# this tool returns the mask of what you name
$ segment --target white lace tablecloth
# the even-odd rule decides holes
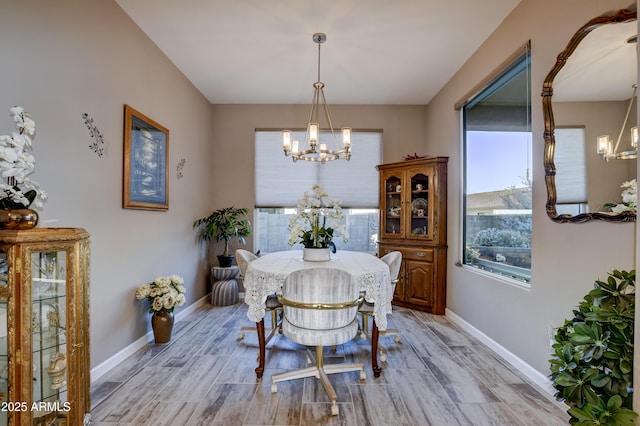
[[[292,250],[267,254],[249,263],[244,279],[245,295],[245,302],[249,307],[247,316],[254,322],[259,322],[264,318],[265,310],[265,304],[267,296],[280,290],[287,277],[291,272],[303,269],[318,268],[330,268],[339,269],[349,272],[353,278],[358,283],[360,290],[365,292],[365,300],[374,304],[374,317],[379,330],[386,330],[387,326],[386,316],[392,309],[389,291],[390,276],[387,264],[371,254],[362,252],[340,251],[331,255],[331,260],[322,262],[308,262],[302,260],[302,250]]]

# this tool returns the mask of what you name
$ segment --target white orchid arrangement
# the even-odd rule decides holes
[[[0,183],[0,209],[17,209],[29,207],[35,201],[36,207],[41,207],[47,196],[37,183],[31,180],[28,176],[35,170],[35,158],[29,152],[32,147],[32,137],[36,131],[35,123],[29,116],[22,107],[16,106],[10,108],[16,128],[11,135],[0,135],[0,174],[4,181]]]
[[[330,245],[335,234],[341,235],[344,243],[348,242],[348,233],[343,222],[344,216],[339,200],[334,200],[330,199],[325,189],[320,185],[317,184],[312,187],[312,193],[305,192],[302,198],[298,200],[295,216],[291,217],[289,221],[288,229],[290,233],[289,246],[300,242],[306,248],[328,248]]]
[[[186,300],[185,294],[186,290],[183,284],[184,282],[183,278],[177,275],[173,275],[166,277],[158,277],[153,282],[140,286],[136,291],[135,295],[136,299],[141,300],[148,299],[151,303],[148,313],[168,312],[169,313],[173,312],[174,308],[178,306],[182,306]]]
[[[637,211],[637,183],[636,179],[631,179],[633,180],[623,182],[620,187],[623,188],[622,195],[622,203],[609,203],[605,204],[605,207],[610,208],[612,212],[618,214],[626,211],[635,212]]]

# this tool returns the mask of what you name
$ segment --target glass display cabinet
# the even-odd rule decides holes
[[[37,228],[32,230],[0,231],[0,425],[81,425],[89,423],[90,401],[89,352],[89,235],[85,230],[76,228]]]
[[[403,260],[393,302],[398,305],[424,310],[436,314],[444,314],[446,289],[446,260],[447,242],[446,237],[447,169],[448,157],[434,157],[381,165],[377,166],[380,174],[380,227],[379,250],[380,256],[395,250],[403,252]]]

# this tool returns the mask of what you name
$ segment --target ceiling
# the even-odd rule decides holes
[[[629,99],[633,92],[632,86],[637,82],[637,43],[630,43],[626,41],[636,35],[638,22],[634,21],[624,23],[619,23],[600,26],[589,33],[581,42],[554,79],[553,84],[554,91],[553,96],[553,101],[616,101]]]
[[[318,71],[318,45],[311,40],[314,33],[321,32],[327,34],[327,41],[321,45],[321,81],[325,83],[325,93],[329,104],[425,105],[430,101],[521,0],[326,0],[322,3],[303,0],[115,0],[119,5],[200,91],[212,104],[310,104]]]

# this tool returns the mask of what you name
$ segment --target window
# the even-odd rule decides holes
[[[528,44],[523,51],[473,97],[461,105],[463,125],[464,165],[463,264],[525,283],[530,283],[532,214],[531,161],[531,142],[530,55]]]
[[[297,201],[317,183],[323,185],[331,197],[340,200],[345,214],[349,240],[346,245],[339,239],[334,239],[337,248],[355,251],[377,251],[379,179],[375,166],[382,162],[382,133],[377,131],[352,131],[352,155],[350,161],[338,160],[324,164],[301,161],[294,163],[290,157],[285,157],[282,150],[282,132],[273,130],[258,130],[255,134],[255,214],[254,227],[255,249],[265,253],[294,249],[302,249],[300,245],[289,246],[288,219],[294,214]],[[304,140],[304,132],[293,132],[292,139]]]
[[[557,170],[562,171],[555,176],[556,192],[556,208],[558,214],[565,214],[576,215],[588,212],[586,161],[585,129],[581,127],[565,128],[556,128],[554,134],[556,143],[555,147],[554,160]]]

